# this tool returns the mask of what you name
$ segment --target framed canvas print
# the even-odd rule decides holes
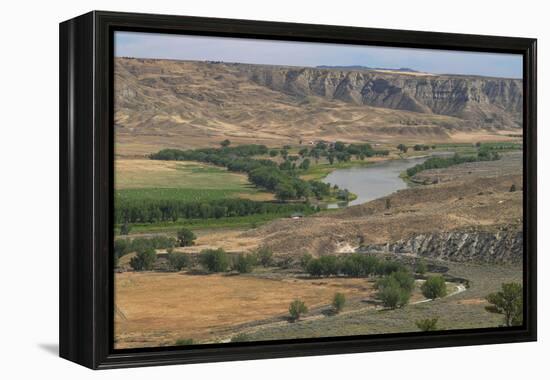
[[[91,368],[105,368],[531,341],[536,339],[536,39],[451,34],[95,11],[60,24],[60,356]]]

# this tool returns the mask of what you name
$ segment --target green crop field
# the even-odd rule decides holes
[[[202,201],[210,201],[225,198],[236,197],[243,193],[242,189],[238,190],[228,189],[200,189],[178,188],[144,188],[142,189],[129,189],[117,190],[115,193],[116,197],[123,200],[137,201],[144,200],[161,200]]]
[[[206,219],[180,219],[175,222],[141,223],[132,224],[131,233],[141,234],[144,233],[166,233],[173,232],[183,227],[193,230],[225,228],[254,228],[272,220],[282,218],[289,217],[291,213],[276,213],[258,214],[243,216]],[[119,230],[119,226],[115,226],[115,231],[118,235]]]
[[[258,200],[272,200],[272,195],[259,190],[248,182],[246,175],[230,172],[223,168],[194,162],[174,161],[163,161],[143,159],[118,159],[116,163],[115,181],[116,185],[115,195],[121,199],[136,200],[170,200],[193,201],[205,201],[233,197],[248,198]]]

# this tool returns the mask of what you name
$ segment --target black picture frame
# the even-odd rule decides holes
[[[93,11],[60,24],[60,311],[60,356],[90,368],[97,369],[332,354],[535,341],[537,328],[536,257],[537,184],[536,179],[536,39],[394,30],[226,19]],[[318,338],[282,341],[216,344],[200,346],[113,350],[113,262],[112,258],[113,155],[113,34],[115,30],[136,31],[334,43],[521,54],[523,58],[524,192],[524,325],[518,327],[327,338]]]

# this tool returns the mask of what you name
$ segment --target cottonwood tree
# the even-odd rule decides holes
[[[190,230],[186,228],[183,228],[177,231],[177,240],[180,247],[184,247],[193,245],[195,240],[196,240],[196,235]]]
[[[185,254],[172,252],[171,248],[167,256],[168,260],[168,264],[171,270],[177,271],[181,271],[181,270],[189,265],[189,257]]]
[[[434,276],[429,278],[422,284],[421,289],[422,293],[426,298],[431,299],[441,298],[446,296],[447,292],[445,279],[441,276]]]
[[[501,287],[501,291],[489,294],[486,299],[492,305],[485,307],[487,311],[494,313],[502,314],[504,316],[505,326],[517,326],[523,324],[523,288],[521,284],[515,283],[504,283]]]
[[[154,249],[150,247],[148,247],[138,250],[137,255],[130,260],[130,266],[136,271],[152,270],[154,263],[156,259],[156,254]]]
[[[229,258],[226,252],[221,248],[216,249],[208,249],[201,251],[200,258],[201,265],[206,269],[211,272],[224,272],[228,270],[229,264]]]

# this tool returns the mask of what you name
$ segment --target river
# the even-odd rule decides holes
[[[344,207],[361,204],[375,199],[383,197],[401,189],[405,189],[408,185],[398,176],[404,171],[409,168],[425,161],[428,157],[415,158],[394,160],[390,160],[367,166],[335,170],[324,178],[323,182],[335,185],[342,189],[346,189],[357,195],[357,198],[349,202],[332,203],[327,205],[328,208],[333,208]]]

